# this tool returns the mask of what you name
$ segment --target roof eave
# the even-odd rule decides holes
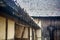
[[[0,6],[0,9],[5,12],[9,13],[9,15],[16,17],[24,21],[26,23],[33,27],[33,28],[35,28],[35,29],[39,29],[40,27],[36,24],[36,26],[31,24],[32,24],[35,24],[35,22],[33,22],[33,20],[30,17],[31,23],[29,23],[29,21],[28,22],[25,19],[22,19],[21,17],[18,16],[18,15],[15,15],[13,12],[15,12],[20,13],[11,7],[9,5],[5,4],[6,5],[5,7],[2,7]],[[4,2],[5,3],[5,2]],[[33,22],[33,23],[32,22]],[[32,23],[32,24],[31,23]]]

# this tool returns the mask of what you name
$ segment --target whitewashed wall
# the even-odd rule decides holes
[[[41,37],[42,39],[41,30],[40,28],[38,31],[37,29],[37,40],[42,40]]]
[[[2,17],[0,17],[0,40],[5,40],[6,36],[6,18]],[[14,27],[15,23],[14,25],[15,22],[9,19],[8,22],[8,31],[7,35],[8,33],[7,37],[9,38],[6,39],[14,39],[14,29],[15,25]]]
[[[32,40],[32,28],[30,28],[30,40]]]
[[[6,39],[5,38],[5,32],[6,28],[5,30],[6,24],[6,19],[2,17],[0,17],[0,40]]]
[[[15,22],[11,20],[8,20],[8,39],[14,39],[15,27]]]
[[[26,27],[23,38],[28,38],[28,28]]]
[[[21,38],[22,33],[24,26],[23,28],[20,24],[19,26],[17,25],[16,24],[15,31],[15,37],[17,38]]]
[[[16,29],[15,34],[16,38],[20,38],[21,40],[22,32],[24,31],[23,38],[28,38],[28,27],[25,26],[27,25],[23,26],[21,25],[16,25]],[[24,30],[24,26],[25,28],[25,30]]]

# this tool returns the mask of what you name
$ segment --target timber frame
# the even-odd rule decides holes
[[[28,39],[30,40],[30,28],[32,28],[32,36],[32,40],[34,40],[34,30],[33,29],[35,29],[36,30],[41,28],[33,21],[33,19],[27,14],[28,13],[24,11],[20,6],[18,7],[15,3],[14,1],[10,0],[0,0],[0,4],[1,4],[0,7],[0,15],[1,17],[5,17],[6,19],[6,31],[5,40],[9,40],[7,39],[8,33],[8,19],[10,19],[14,21],[16,26],[16,24],[21,25],[21,24],[24,25],[28,25]],[[24,30],[23,30],[21,38],[23,38],[24,32],[25,32],[25,28],[24,26]],[[11,5],[10,2],[13,4],[15,5]],[[1,3],[1,2],[2,2],[3,3]]]

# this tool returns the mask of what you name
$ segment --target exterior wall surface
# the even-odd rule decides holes
[[[44,19],[34,18],[34,21],[39,25],[41,29],[37,30],[37,39],[40,40],[49,40],[50,36],[49,38],[49,33],[47,29],[47,27],[51,25],[54,26],[60,26],[60,20],[54,19],[55,18],[51,19]],[[41,35],[41,33],[42,33],[42,34]]]
[[[26,27],[23,38],[28,38],[28,28]]]
[[[28,27],[29,25],[25,25],[25,26],[22,25],[15,25],[15,21],[14,21],[8,18],[8,19],[5,18],[5,17],[0,17],[0,34],[2,35],[0,36],[0,40],[5,40],[7,35],[7,38],[8,40],[14,40],[14,37],[16,37],[16,38],[21,38],[22,40],[28,40],[28,35],[30,36],[30,40],[33,40],[34,37],[34,40],[36,40],[36,36],[37,36],[37,40],[40,38],[41,38],[41,35],[38,36],[38,33],[40,33],[41,30],[38,31],[38,30],[36,30],[37,31],[37,33],[35,32],[35,29],[29,27],[30,29],[29,30],[30,30],[30,34],[28,34]],[[7,32],[6,32],[6,25],[7,25]],[[6,20],[7,20],[7,23],[6,23]],[[25,27],[25,30],[24,30],[24,27]],[[23,31],[25,32],[23,33]],[[8,34],[6,35],[6,33]],[[24,36],[22,37],[22,35]],[[37,35],[35,36],[35,35]],[[39,23],[39,22],[38,22]],[[8,24],[7,24],[8,23]],[[33,30],[32,29],[33,29]],[[18,40],[18,39],[17,39]]]
[[[25,26],[16,24],[15,30],[15,34],[16,40],[28,40],[28,28],[25,24]]]
[[[38,29],[36,30],[37,40],[42,40],[42,38],[41,29]],[[37,24],[38,24],[40,28],[42,28],[41,24],[41,20],[37,18],[34,18],[34,20],[36,23]]]
[[[2,17],[0,17],[0,40],[5,40],[6,38],[6,18]],[[15,22],[9,19],[8,20],[8,25],[7,30],[8,28],[7,32],[8,30],[7,35],[8,38],[6,39],[10,39],[8,40],[13,39],[14,39],[14,28]]]
[[[6,28],[5,30],[6,24],[6,19],[2,17],[0,17],[0,40],[4,40],[5,38],[5,32]]]
[[[55,18],[51,19],[41,19],[41,23],[42,29],[43,40],[46,40],[44,39],[49,40],[50,39],[49,32],[47,29],[48,26],[53,25],[51,26],[56,26],[56,27],[60,26],[60,20],[54,19]],[[55,34],[57,32],[56,30]],[[60,35],[59,33],[56,34],[59,34]],[[56,36],[57,38],[57,35]],[[56,40],[56,39],[55,38],[55,40]]]
[[[8,39],[14,39],[15,27],[15,22],[11,20],[8,20]]]
[[[57,26],[60,26],[60,20],[54,19],[56,20],[52,19],[42,19],[42,22],[41,20],[42,27],[47,27],[47,26],[52,25],[55,26],[53,25]]]
[[[16,25],[15,30],[15,37],[17,38],[21,38],[22,32],[24,27],[23,27],[20,25]]]
[[[30,28],[30,40],[32,40],[32,28]]]
[[[37,40],[42,40],[41,37],[42,39],[41,30],[40,28],[38,31],[37,29]]]

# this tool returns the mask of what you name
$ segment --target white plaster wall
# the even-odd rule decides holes
[[[21,38],[23,29],[23,28],[25,28],[20,25],[18,25],[20,26],[16,25],[16,30],[15,28],[16,32],[15,30],[15,35],[17,38]]]
[[[5,24],[6,20],[6,19],[2,17],[0,17],[0,40],[6,39],[5,38],[5,32],[6,22]]]
[[[43,40],[40,38],[36,39],[39,40]]]
[[[36,39],[35,33],[35,29],[33,29],[34,33],[34,40]]]
[[[30,40],[32,40],[32,28],[30,28]]]
[[[23,26],[21,25],[18,26],[17,24],[15,33],[17,38],[21,38],[22,35],[23,29],[24,31],[24,35],[23,33],[23,38],[28,38],[28,27],[26,27],[25,26],[27,25]],[[24,26],[25,28],[26,29],[24,30],[24,28]]]
[[[42,36],[41,31],[41,29],[37,29],[39,30],[36,30],[37,38],[37,40],[41,40]]]
[[[41,37],[41,29],[40,29],[38,30],[37,31],[37,37]]]
[[[28,28],[26,27],[23,38],[28,38]]]
[[[14,35],[15,29],[15,22],[11,20],[8,20],[8,39],[14,39]]]

